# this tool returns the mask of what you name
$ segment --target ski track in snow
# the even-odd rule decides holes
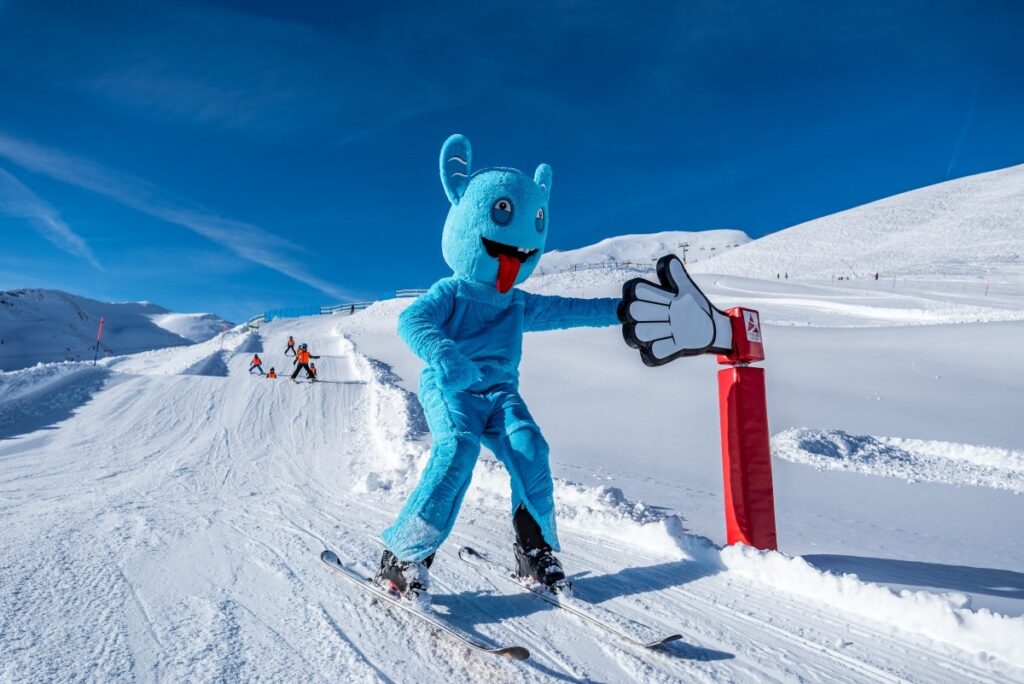
[[[788,591],[758,578],[764,559],[731,556],[682,531],[679,520],[629,503],[619,491],[559,483],[565,564],[580,596],[659,631],[683,633],[685,640],[648,653],[620,643],[515,588],[496,586],[456,557],[458,545],[468,544],[499,560],[511,556],[506,484],[498,464],[482,463],[458,525],[434,567],[434,605],[464,629],[496,644],[527,646],[533,658],[520,663],[482,656],[377,604],[323,569],[317,555],[327,546],[371,572],[382,549],[376,535],[391,521],[426,457],[422,423],[409,394],[391,382],[389,367],[363,356],[328,317],[267,324],[261,336],[235,331],[205,344],[126,357],[87,373],[104,384],[76,398],[74,407],[52,406],[55,426],[13,434],[0,443],[0,520],[4,553],[0,559],[0,681],[113,681],[524,681],[1001,681],[1024,678],[1024,656],[996,643],[997,656],[969,652],[925,636],[926,630],[898,630],[866,611],[843,610],[820,596]],[[265,365],[291,370],[278,352],[293,332],[320,354],[323,383],[309,385],[248,375],[249,354],[265,346]],[[23,371],[42,375],[87,372],[74,367]],[[788,573],[785,557],[779,558],[775,572]],[[593,533],[621,527],[618,536]],[[1010,633],[1024,622],[1009,620]]]

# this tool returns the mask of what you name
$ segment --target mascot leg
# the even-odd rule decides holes
[[[383,532],[381,538],[400,561],[419,561],[431,556],[449,535],[470,482],[480,447],[480,434],[487,419],[489,404],[482,397],[465,392],[446,394],[432,384],[421,385],[420,398],[434,441],[431,456],[418,484],[393,525]]]
[[[512,520],[517,542],[513,546],[517,576],[532,579],[557,594],[566,588],[565,575],[560,562],[552,552],[559,550],[555,518],[552,481],[549,463],[549,448],[535,423],[523,420],[525,406],[516,393],[510,402],[505,403],[506,410],[492,417],[492,423],[501,422],[505,427],[505,433],[487,433],[487,443],[509,471],[512,488]]]
[[[545,541],[556,551],[560,549],[557,536],[553,495],[553,485],[549,462],[549,448],[539,428],[530,415],[523,400],[516,391],[507,391],[489,423],[484,442],[506,468],[510,475],[512,494],[512,513],[514,517],[523,507],[538,525]]]

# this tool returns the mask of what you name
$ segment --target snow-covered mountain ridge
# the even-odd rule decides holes
[[[999,170],[960,178],[899,194],[773,233],[693,266],[695,272],[775,279],[781,273],[797,279],[872,278],[876,272],[883,278],[901,277],[1010,280],[1016,282],[1024,280],[1024,164]]]
[[[165,347],[186,345],[211,338],[222,331],[227,322],[211,314],[176,314],[149,302],[125,303],[107,303],[55,290],[35,289],[0,291],[0,370],[11,370],[45,362],[88,359],[93,357],[100,317],[105,320],[100,349],[100,356],[130,353]]]
[[[570,250],[550,250],[543,255],[535,273],[539,275],[562,272],[583,266],[609,265],[649,265],[661,256],[671,253],[676,254],[689,264],[699,262],[749,242],[750,238],[744,232],[736,230],[718,229],[703,231],[668,231],[638,234],[629,234],[607,238],[592,245]]]
[[[793,227],[752,241],[738,239],[734,231],[710,231],[704,238],[702,233],[661,233],[615,237],[580,249],[546,255],[537,273],[522,286],[537,293],[616,296],[625,281],[638,276],[655,280],[653,261],[669,252],[682,256],[680,245],[688,240],[687,269],[714,303],[721,308],[740,305],[758,309],[764,321],[779,325],[826,327],[865,327],[1011,321],[1024,319],[1024,256],[1024,165],[919,189]],[[701,261],[693,246],[724,242],[738,244]]]
[[[152,315],[153,322],[160,327],[193,342],[204,342],[214,337],[234,325],[214,314],[206,313],[182,313],[168,312]]]

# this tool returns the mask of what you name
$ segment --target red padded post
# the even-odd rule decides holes
[[[732,318],[734,352],[728,356],[720,355],[718,362],[731,365],[718,373],[727,544],[742,543],[761,549],[777,550],[777,544],[770,448],[770,434],[768,428],[764,369],[747,365],[748,361],[764,359],[759,319],[756,310],[737,308],[725,312]]]

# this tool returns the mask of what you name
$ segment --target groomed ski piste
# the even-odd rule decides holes
[[[392,521],[426,461],[431,441],[414,395],[420,364],[395,335],[396,318],[409,301],[384,301],[352,316],[276,320],[253,332],[239,327],[203,343],[84,363],[44,364],[0,376],[0,681],[600,681],[841,681],[982,682],[1024,681],[1024,565],[1020,406],[1024,371],[1012,352],[1024,337],[1024,281],[1007,276],[990,288],[956,274],[908,282],[751,279],[713,273],[711,261],[695,280],[718,306],[751,305],[763,313],[780,553],[724,546],[715,359],[685,359],[657,369],[645,369],[614,328],[528,334],[521,368],[523,393],[550,443],[565,567],[579,599],[653,630],[684,637],[655,650],[639,649],[461,561],[457,550],[466,545],[506,565],[512,563],[507,476],[485,451],[458,523],[432,568],[434,607],[440,617],[493,646],[524,646],[532,657],[520,662],[480,653],[378,602],[324,568],[319,553],[330,548],[369,575],[383,550],[377,535]],[[635,268],[554,273],[529,280],[533,291],[590,296],[612,296]],[[320,383],[293,383],[284,350],[289,334],[320,356]],[[282,376],[274,381],[248,373],[249,359],[256,352]]]

